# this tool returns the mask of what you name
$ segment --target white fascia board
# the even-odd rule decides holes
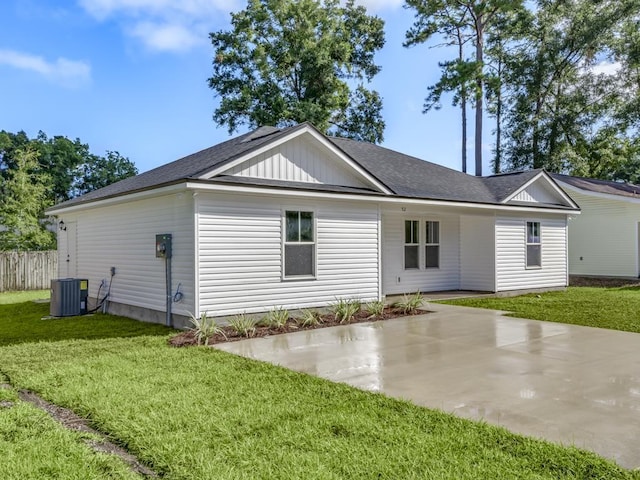
[[[58,215],[83,210],[119,204],[149,198],[175,193],[186,190],[187,186],[186,182],[180,183],[154,189],[146,190],[112,197],[94,201],[89,201],[68,206],[69,207],[52,207],[46,210],[44,214],[51,215]]]
[[[240,164],[254,157],[279,146],[303,134],[309,134],[333,154],[339,158],[360,176],[364,177],[367,182],[385,194],[393,194],[390,190],[371,175],[340,150],[317,131],[308,125],[294,131],[272,142],[269,142],[261,147],[230,162],[215,168],[198,177],[201,180],[208,180],[227,171]]]
[[[572,210],[543,207],[492,204],[424,199],[377,195],[362,195],[341,193],[309,191],[289,189],[269,188],[257,186],[244,186],[187,182],[186,187],[191,190],[226,193],[235,193],[258,194],[277,196],[314,198],[330,200],[334,199],[354,201],[375,202],[387,204],[435,206],[501,211],[548,213],[568,215],[580,214],[580,209]]]
[[[563,189],[566,188],[569,190],[588,196],[624,202],[635,203],[640,203],[640,194],[637,198],[619,195],[597,192],[582,189],[558,180],[557,182],[561,185]]]
[[[580,208],[551,178],[551,177],[542,170],[540,173],[527,182],[508,197],[501,203],[506,203],[510,201],[514,198],[520,193],[541,178],[544,178],[547,182],[547,183],[566,203],[575,208]]]

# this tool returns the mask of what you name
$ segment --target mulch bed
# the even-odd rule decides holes
[[[569,282],[570,286],[583,287],[591,287],[614,288],[623,287],[640,286],[640,280],[638,279],[617,278],[603,277],[589,277],[575,276],[571,275]]]
[[[301,325],[297,319],[290,317],[286,325],[280,328],[256,325],[253,334],[249,337],[241,335],[229,326],[223,326],[224,335],[218,334],[208,340],[208,345],[243,340],[247,338],[256,338],[308,330],[330,327],[335,326],[392,319],[400,317],[427,314],[426,310],[418,310],[411,312],[405,312],[396,308],[389,307],[385,307],[384,314],[377,316],[371,316],[366,311],[361,311],[352,318],[350,322],[341,323],[333,313],[321,315],[321,320],[319,324],[315,325]],[[197,340],[195,334],[192,330],[186,330],[174,336],[169,339],[169,345],[176,347],[192,346],[197,345]]]

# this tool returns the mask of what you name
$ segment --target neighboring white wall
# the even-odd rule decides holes
[[[496,281],[497,291],[502,291],[567,286],[566,229],[567,220],[564,215],[553,216],[541,214],[528,217],[504,215],[496,217]],[[526,269],[526,221],[539,221],[541,225],[541,238],[542,268]]]
[[[632,199],[626,200],[622,197],[618,200],[579,193],[573,190],[566,190],[582,208],[582,214],[573,216],[569,223],[569,272],[574,275],[638,277],[638,223],[640,219],[640,202]]]
[[[382,225],[383,234],[382,241],[383,248],[382,257],[382,289],[384,295],[404,293],[447,290],[460,288],[459,229],[458,215],[444,215],[434,211],[430,212],[420,211],[413,212],[409,211],[402,212],[398,206],[396,210],[383,210]],[[418,220],[420,224],[420,241],[424,243],[425,225],[426,220],[440,221],[440,268],[424,269],[424,247],[420,247],[420,269],[404,270],[404,220]]]
[[[355,298],[365,301],[379,298],[378,277],[378,208],[376,204],[332,201],[309,201],[304,199],[200,193],[196,198],[199,237],[198,264],[200,291],[200,312],[206,312],[210,315],[226,315],[244,312],[260,312],[279,306],[289,309],[327,305],[339,298]],[[315,212],[316,224],[317,278],[312,280],[282,280],[282,219],[284,210],[307,210]]]
[[[495,291],[495,215],[489,215],[481,216],[464,215],[460,216],[460,234],[461,238],[460,251],[460,288],[464,290]]]
[[[360,187],[367,187],[364,183],[338,159],[328,152],[323,151],[316,145],[314,140],[306,136],[296,138],[238,165],[223,173],[227,175],[301,182]]]
[[[165,260],[155,257],[155,234],[171,233],[173,237],[172,280],[172,290],[174,294],[179,282],[184,296],[182,302],[172,304],[174,313],[184,315],[194,311],[194,250],[193,199],[190,193],[177,194],[89,209],[77,213],[60,215],[66,223],[77,222],[77,278],[89,278],[89,293],[91,297],[96,297],[101,280],[110,281],[110,266],[116,267],[116,274],[113,279],[110,301],[164,312],[166,308],[165,279]],[[66,242],[64,238],[59,250],[59,261],[62,266],[66,259]],[[101,296],[107,291],[103,287]]]

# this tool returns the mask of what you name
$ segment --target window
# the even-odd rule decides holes
[[[425,252],[425,268],[439,268],[439,221],[426,221]]]
[[[540,222],[526,222],[526,268],[537,268],[541,267],[541,245]]]
[[[285,211],[285,218],[284,268],[284,277],[315,276],[315,254],[314,225],[313,212],[295,211]]]
[[[405,236],[404,259],[404,269],[419,269],[419,222],[414,220],[405,220]]]

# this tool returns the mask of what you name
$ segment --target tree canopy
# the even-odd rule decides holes
[[[117,152],[108,151],[105,157],[90,153],[89,146],[77,139],[73,141],[63,136],[48,137],[42,131],[32,140],[22,131],[15,133],[0,130],[0,250],[39,250],[55,248],[55,236],[47,229],[48,221],[44,216],[44,211],[50,206],[137,174],[137,169],[131,161]]]
[[[213,75],[209,80],[209,86],[221,100],[213,115],[215,123],[228,127],[230,133],[236,131],[241,124],[254,128],[263,125],[283,126],[309,121],[326,133],[377,143],[383,141],[382,99],[376,91],[368,89],[366,85],[381,69],[374,63],[374,55],[384,44],[383,20],[375,16],[368,15],[364,7],[355,5],[353,0],[348,0],[344,6],[337,0],[250,0],[245,9],[231,15],[231,30],[211,33],[210,37],[215,50],[213,61]]]

